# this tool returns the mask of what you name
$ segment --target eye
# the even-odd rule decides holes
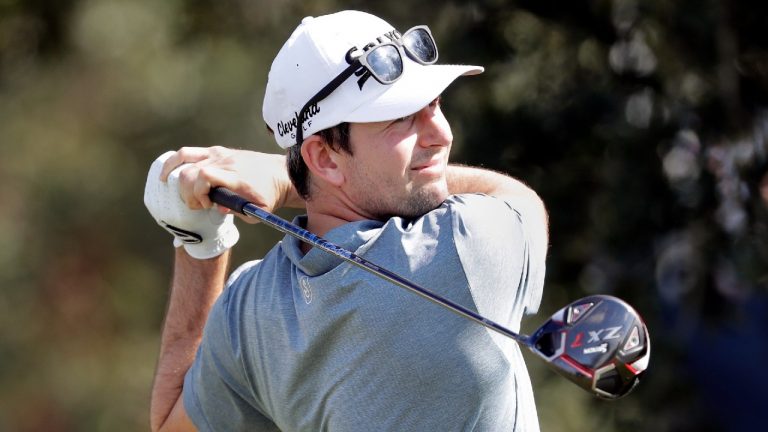
[[[415,114],[410,114],[412,115],[405,116],[394,120],[394,123],[398,123],[407,122],[413,119],[414,115]]]
[[[415,117],[416,113],[413,113],[413,114],[401,117],[397,119],[393,120],[389,123],[388,127],[401,126],[405,126],[410,125],[413,121]]]

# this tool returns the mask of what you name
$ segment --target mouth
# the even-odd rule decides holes
[[[440,152],[429,155],[426,155],[417,162],[412,164],[411,167],[412,170],[417,170],[428,169],[441,166],[445,163],[445,153]]]
[[[435,166],[440,165],[441,160],[431,160],[426,162],[415,165],[412,169],[414,170],[418,170],[427,169]]]
[[[411,171],[419,174],[423,174],[433,176],[438,176],[443,174],[444,170],[444,161],[442,157],[436,156],[426,161],[417,163],[411,167]]]

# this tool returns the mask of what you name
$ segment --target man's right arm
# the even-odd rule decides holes
[[[210,310],[223,289],[229,260],[229,252],[210,259],[198,260],[189,256],[183,248],[176,248],[174,274],[162,333],[160,353],[157,364],[151,399],[151,430],[156,431],[190,431],[195,430],[184,408],[182,394],[184,377],[195,359],[195,354],[202,339],[203,329]]]
[[[212,187],[225,186],[269,211],[282,207],[302,207],[303,203],[290,183],[286,170],[284,156],[214,147],[209,148],[184,148],[172,154],[167,154],[158,159],[164,161],[161,169],[154,163],[148,177],[145,202],[152,215],[168,230],[165,218],[172,217],[178,220],[171,233],[191,228],[184,224],[202,210],[213,207],[207,195]],[[162,335],[160,353],[153,385],[151,407],[151,430],[189,431],[195,429],[185,410],[182,394],[185,375],[195,360],[195,355],[203,337],[203,330],[212,306],[223,290],[229,261],[229,250],[206,248],[198,257],[190,256],[185,248],[198,246],[186,244],[176,250],[173,280]],[[173,178],[174,187],[170,187],[169,175],[178,169]],[[231,241],[226,244],[227,249],[233,245]],[[173,204],[181,198],[182,202]]]

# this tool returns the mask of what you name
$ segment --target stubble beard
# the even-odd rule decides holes
[[[417,187],[410,191],[403,197],[399,198],[391,196],[383,196],[376,194],[376,188],[370,189],[364,200],[368,211],[377,220],[386,220],[392,217],[401,217],[407,219],[415,219],[424,215],[440,206],[448,196],[447,187],[444,180]]]

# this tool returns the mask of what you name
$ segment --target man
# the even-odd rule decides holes
[[[225,281],[229,252],[239,237],[231,216],[213,207],[207,195],[212,186],[226,186],[268,210],[289,206],[306,208],[306,215],[294,221],[306,229],[517,331],[522,315],[537,310],[542,291],[547,238],[545,209],[536,194],[516,180],[492,171],[447,165],[452,139],[450,127],[441,111],[439,94],[458,76],[482,72],[476,66],[436,65],[437,49],[428,27],[420,26],[402,34],[376,16],[348,11],[303,20],[273,61],[266,90],[263,114],[279,145],[288,151],[287,157],[216,148],[186,148],[162,156],[150,169],[144,201],[155,219],[176,237],[175,269],[153,392],[151,414],[152,430],[207,430],[362,431],[539,430],[529,378],[517,344],[288,236],[262,259],[244,264]]]

